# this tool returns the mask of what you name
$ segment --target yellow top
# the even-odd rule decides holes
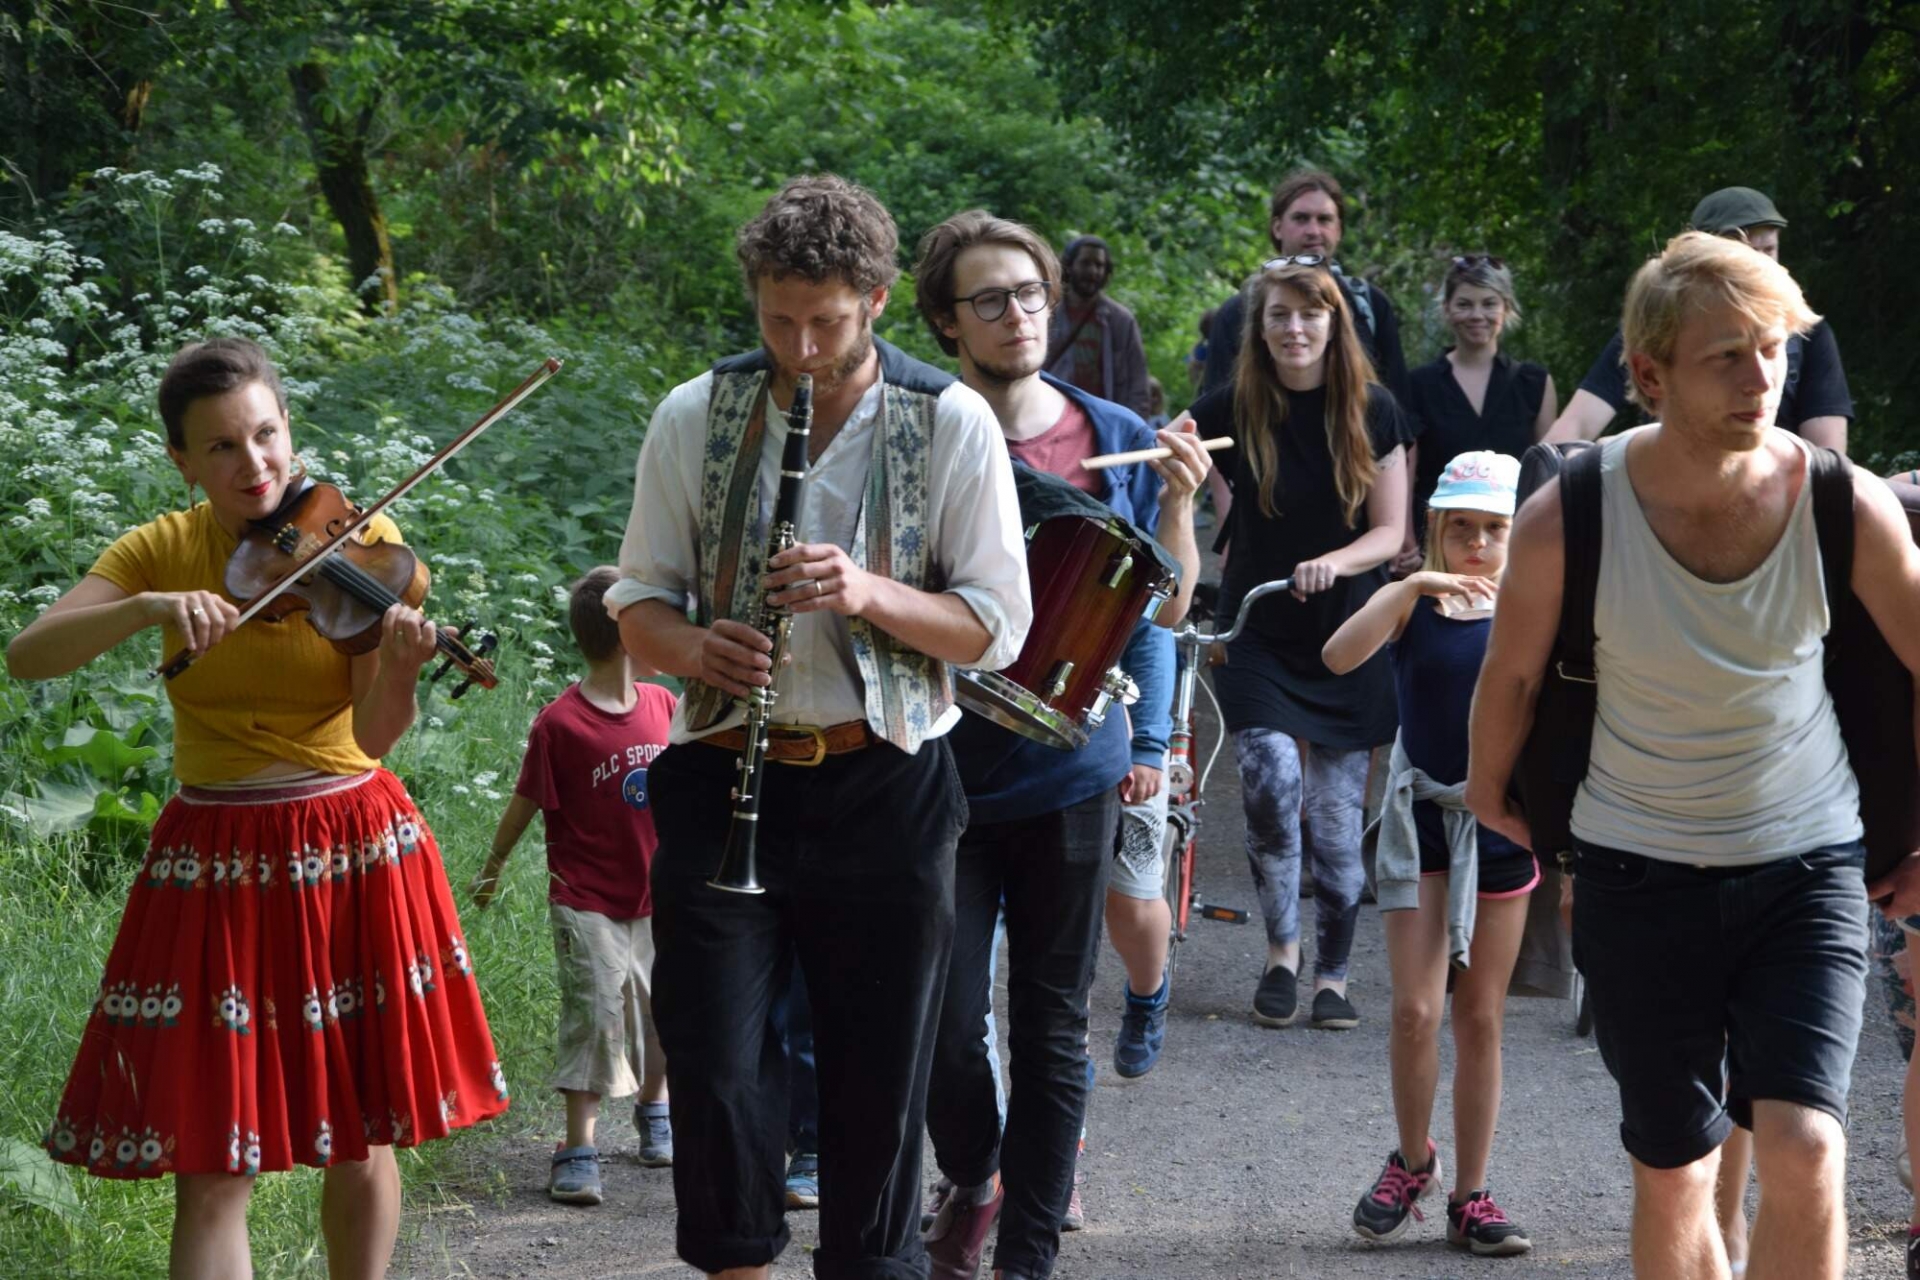
[[[165,688],[175,713],[173,773],[185,785],[233,781],[250,776],[272,762],[283,761],[335,775],[358,773],[379,764],[359,749],[353,737],[350,662],[297,613],[278,623],[256,618],[211,648]],[[199,590],[222,591],[226,564],[237,544],[204,501],[187,511],[171,513],[126,532],[103,553],[89,572],[130,593]],[[375,516],[366,535],[376,541],[400,541],[398,530],[385,516]],[[185,647],[185,638],[170,623],[162,626],[162,660]]]

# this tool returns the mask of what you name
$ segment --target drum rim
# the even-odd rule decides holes
[[[1084,746],[1091,736],[1078,722],[1040,699],[1028,689],[996,672],[963,671],[956,674],[955,697],[962,707],[1024,737],[1059,750],[1072,751]]]

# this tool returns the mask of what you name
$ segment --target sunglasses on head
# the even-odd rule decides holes
[[[1454,267],[1464,269],[1470,269],[1481,265],[1485,265],[1494,269],[1504,269],[1506,265],[1504,258],[1496,256],[1480,254],[1460,255],[1452,257],[1451,262]]]
[[[1303,254],[1277,257],[1266,260],[1262,265],[1263,272],[1290,266],[1317,267],[1330,263],[1331,259],[1323,255],[1313,254]]]

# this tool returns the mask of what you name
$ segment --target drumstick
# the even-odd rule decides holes
[[[1157,447],[1089,457],[1081,462],[1082,467],[1088,470],[1098,470],[1129,463],[1169,458],[1174,454],[1170,448]],[[1234,440],[1230,437],[1213,437],[1201,441],[1201,447],[1209,453],[1233,446]]]

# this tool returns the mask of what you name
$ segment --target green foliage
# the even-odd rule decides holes
[[[1733,183],[1767,189],[1791,219],[1784,257],[1839,334],[1859,409],[1855,453],[1883,457],[1920,441],[1892,408],[1920,392],[1911,352],[1920,331],[1909,300],[1920,286],[1920,261],[1907,248],[1919,226],[1905,193],[1920,176],[1920,63],[1913,26],[1883,0],[1778,0],[1732,8],[1705,0],[1627,6],[1520,0],[1463,6],[1431,0],[1288,10],[1283,22],[1255,0],[1197,0],[1173,10],[1141,0],[1006,0],[1004,8],[1026,21],[1073,110],[1100,114],[1133,143],[1133,155],[1176,182],[1220,155],[1268,181],[1301,160],[1334,167],[1362,209],[1345,256],[1373,271],[1402,300],[1432,289],[1450,252],[1490,249],[1515,263],[1533,352],[1548,360],[1568,393],[1616,322],[1625,279],[1641,259],[1682,228],[1687,213],[1705,192]],[[1244,218],[1263,226],[1264,207],[1249,190]]]

